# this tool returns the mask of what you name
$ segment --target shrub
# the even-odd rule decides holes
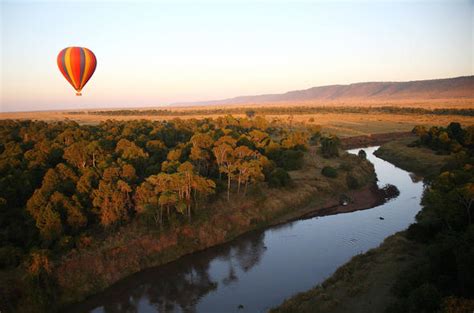
[[[281,168],[277,168],[271,172],[268,179],[268,183],[270,187],[275,188],[283,187],[288,186],[291,182],[291,178],[287,172],[283,169]]]
[[[303,166],[303,162],[304,152],[299,150],[295,150],[291,149],[287,150],[276,149],[269,152],[266,155],[269,159],[275,162],[277,166],[282,168],[288,171],[291,170],[295,170],[299,169]]]
[[[296,170],[301,168],[303,164],[303,157],[304,153],[301,151],[289,150],[285,150],[282,154],[282,158],[280,162],[282,166],[285,170]]]
[[[360,187],[360,184],[358,180],[355,176],[349,174],[346,179],[347,185],[350,189],[356,189]]]
[[[338,174],[336,169],[332,167],[328,166],[326,166],[322,169],[321,174],[327,177],[333,178],[337,177]]]
[[[364,160],[368,159],[367,158],[367,152],[366,154],[365,150],[361,150],[363,149],[359,150],[358,154],[359,158],[363,159]]]
[[[331,136],[327,137],[322,137],[321,140],[321,151],[322,155],[326,158],[337,157],[339,156],[339,152],[340,142],[339,138],[335,136]]]

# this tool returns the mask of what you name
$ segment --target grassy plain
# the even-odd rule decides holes
[[[423,125],[427,126],[436,125],[445,126],[454,120],[464,125],[474,125],[474,116],[452,115],[414,114],[365,113],[305,113],[291,112],[294,108],[305,106],[310,107],[318,106],[327,108],[332,106],[336,108],[341,106],[374,107],[389,106],[407,108],[440,109],[474,109],[474,101],[467,99],[446,100],[440,99],[438,100],[414,101],[410,102],[406,101],[374,102],[368,101],[362,102],[358,101],[332,102],[327,103],[311,102],[285,103],[278,102],[273,104],[265,104],[265,108],[275,107],[288,109],[288,114],[264,114],[268,120],[276,119],[287,123],[311,125],[320,125],[323,132],[330,133],[343,137],[392,132],[410,131],[415,125]],[[161,115],[157,114],[149,115],[138,115],[92,114],[99,109],[89,110],[49,111],[4,113],[0,113],[0,119],[26,119],[50,121],[67,120],[74,120],[81,124],[95,124],[109,119],[122,120],[134,120],[138,119],[157,120],[169,120],[175,118],[188,119],[192,118],[196,119],[210,117],[214,118],[225,115],[219,110],[231,110],[236,108],[245,109],[259,108],[263,105],[248,104],[244,105],[208,106],[180,107],[168,107],[143,108],[143,110],[157,109],[171,111],[172,114]],[[233,115],[240,118],[245,115],[242,113]],[[114,111],[112,109],[108,109],[104,112]]]
[[[418,138],[415,136],[401,139],[384,144],[375,153],[375,155],[387,161],[407,170],[426,177],[436,175],[449,157],[445,155],[438,155],[428,148],[420,147],[411,147],[406,146]]]

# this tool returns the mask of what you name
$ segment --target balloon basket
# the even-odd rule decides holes
[[[81,92],[77,92],[76,95],[77,96],[82,96],[82,93]]]

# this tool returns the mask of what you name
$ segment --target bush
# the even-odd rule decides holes
[[[339,152],[340,142],[339,138],[335,136],[330,136],[328,137],[322,137],[321,140],[321,152],[324,158],[338,157],[339,156]]]
[[[364,160],[368,159],[367,158],[367,152],[366,154],[365,150],[361,150],[363,149],[359,150],[358,154],[359,158],[363,159]]]
[[[336,169],[332,167],[328,166],[326,166],[322,169],[321,174],[327,177],[333,178],[337,177],[338,174]]]
[[[356,189],[360,187],[360,184],[357,178],[352,175],[348,175],[346,179],[347,185],[350,189]]]
[[[271,160],[275,162],[277,166],[282,168],[288,171],[293,170],[298,170],[303,166],[303,162],[304,152],[299,150],[281,150],[277,149],[279,150],[274,150],[267,153],[266,156]]]
[[[287,172],[283,169],[281,168],[277,168],[271,172],[268,181],[269,186],[273,188],[276,188],[288,186],[291,182],[291,178]]]

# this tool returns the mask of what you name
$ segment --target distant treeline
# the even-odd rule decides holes
[[[133,110],[118,110],[96,111],[90,111],[86,112],[82,111],[66,112],[69,114],[84,114],[84,113],[96,115],[121,116],[147,116],[151,115],[162,116],[179,116],[202,115],[215,115],[238,114],[244,114],[251,116],[256,114],[269,115],[313,114],[320,113],[336,113],[377,114],[403,114],[426,115],[451,115],[474,116],[474,109],[469,108],[461,109],[446,108],[432,109],[409,107],[383,106],[379,107],[351,107],[319,106],[315,107],[309,106],[288,106],[284,107],[257,107],[253,108],[245,107],[232,107],[226,108],[204,109],[179,110],[165,109]]]

